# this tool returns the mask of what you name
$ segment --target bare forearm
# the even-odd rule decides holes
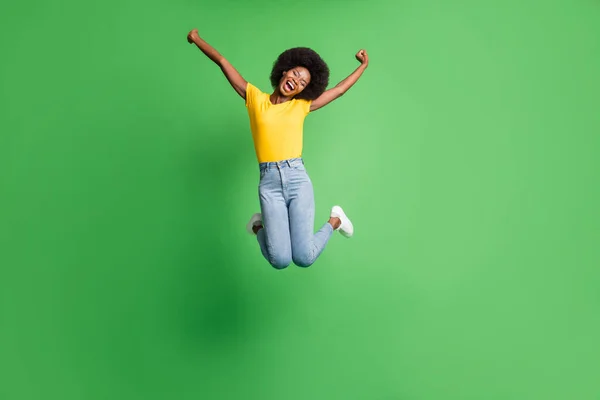
[[[235,91],[243,98],[245,99],[247,83],[238,71],[214,48],[199,36],[197,29],[193,29],[188,35],[188,42],[194,44],[210,59],[218,65]]]
[[[331,89],[327,90],[311,103],[310,111],[314,111],[328,104],[341,96],[353,86],[363,74],[367,67],[369,62],[368,56],[366,50],[360,50],[355,57],[361,64],[354,72]]]
[[[192,40],[195,45],[210,59],[218,65],[222,66],[224,58],[219,52],[204,40],[199,37],[193,37]]]
[[[367,68],[367,64],[362,64],[346,78],[340,82],[334,87],[338,90],[341,95],[350,89],[358,80]]]

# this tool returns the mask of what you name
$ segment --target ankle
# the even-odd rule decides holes
[[[335,230],[339,228],[341,224],[341,222],[340,218],[336,217],[331,217],[328,221],[333,228]]]

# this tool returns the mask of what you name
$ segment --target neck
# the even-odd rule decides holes
[[[272,104],[280,104],[284,102],[288,101],[292,99],[291,97],[287,97],[281,94],[279,90],[275,90],[270,96],[270,100]]]

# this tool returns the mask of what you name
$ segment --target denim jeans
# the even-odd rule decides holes
[[[260,203],[263,221],[263,228],[258,231],[257,238],[263,255],[274,268],[281,269],[286,267],[292,262],[301,267],[307,267],[313,264],[324,249],[333,232],[333,228],[330,223],[325,223],[315,235],[314,230],[315,207],[312,182],[308,176],[302,158],[296,158],[277,162],[260,163],[260,178],[259,191]]]

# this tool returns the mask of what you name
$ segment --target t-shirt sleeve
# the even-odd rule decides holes
[[[256,87],[249,82],[247,83],[246,92],[246,107],[253,107],[256,103],[258,97],[261,93],[261,91]]]
[[[310,109],[312,102],[312,100],[302,100],[302,107],[305,114],[306,115],[308,115],[310,113]]]

